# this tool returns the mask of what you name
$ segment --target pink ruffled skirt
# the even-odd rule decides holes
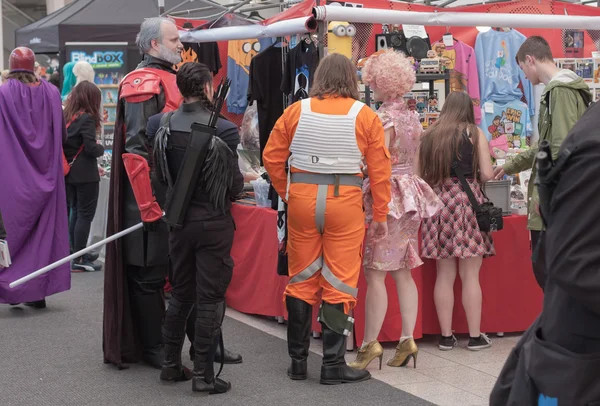
[[[391,188],[392,198],[389,204],[388,223],[388,236],[384,239],[376,241],[368,236],[366,243],[363,261],[364,268],[386,271],[394,271],[402,269],[413,269],[423,264],[419,255],[418,240],[418,233],[422,219],[433,217],[443,205],[438,196],[427,183],[417,176],[412,174],[399,174],[394,171],[391,178]],[[373,213],[372,209],[373,201],[370,189],[370,183],[368,177],[364,183],[363,190],[367,223],[372,221]]]

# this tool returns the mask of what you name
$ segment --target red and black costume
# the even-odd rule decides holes
[[[163,291],[168,267],[168,232],[165,224],[158,222],[151,227],[138,230],[107,245],[105,269],[103,337],[103,349],[105,362],[114,364],[121,368],[124,363],[136,362],[142,357],[159,369],[162,361],[162,343],[161,328],[165,307]],[[182,98],[177,88],[172,64],[146,54],[144,59],[137,69],[129,74],[122,80],[119,90],[111,170],[107,234],[111,235],[139,223],[145,215],[141,215],[123,163],[123,154],[134,154],[149,160],[152,155],[152,148],[145,135],[148,118],[162,111],[174,110],[181,104]],[[162,208],[166,191],[159,185],[153,188],[156,199]]]
[[[149,223],[148,227],[133,232],[107,245],[105,270],[103,337],[103,350],[106,363],[112,363],[122,368],[124,363],[137,362],[140,358],[160,369],[164,358],[162,334],[161,330],[165,309],[163,290],[168,272],[168,231],[165,223],[159,221],[166,201],[166,186],[152,179],[150,187],[148,164],[152,159],[152,145],[145,134],[149,117],[162,112],[173,111],[180,106],[182,99],[176,84],[175,71],[170,63],[145,54],[144,60],[137,69],[126,76],[120,84],[112,159],[107,234],[112,235],[143,221]],[[194,341],[196,312],[194,308],[187,324],[186,333],[190,340]],[[242,356],[225,350],[223,362],[229,364],[242,362]],[[221,363],[222,353],[218,351],[214,360]],[[129,179],[135,176],[133,172],[137,172],[135,183],[133,189]],[[138,206],[139,200],[150,203],[145,206]],[[189,356],[194,357],[193,345]]]

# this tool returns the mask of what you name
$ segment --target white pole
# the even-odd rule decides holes
[[[494,13],[448,12],[417,12],[382,9],[359,8],[328,6],[318,6],[313,9],[313,14],[317,20],[334,21],[346,21],[356,23],[369,23],[408,24],[430,26],[481,26],[523,28],[552,28],[597,30],[600,25],[600,17],[559,15],[506,14]]]
[[[268,25],[256,24],[244,26],[224,27],[194,31],[179,31],[181,42],[210,42],[274,37],[301,34],[315,31],[318,26],[313,16],[308,17],[303,17],[280,21]]]
[[[28,275],[17,280],[9,284],[10,288],[14,288],[26,282],[50,271],[61,265],[79,257],[84,254],[115,240],[143,227],[143,222],[140,223],[120,232],[113,235],[92,245],[69,256],[53,263]]]

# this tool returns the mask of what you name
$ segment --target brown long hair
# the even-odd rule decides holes
[[[22,72],[19,71],[15,72],[9,73],[6,79],[15,79],[25,84],[29,84],[36,83],[39,81],[35,75],[35,74],[28,72]]]
[[[453,91],[446,99],[438,120],[426,130],[421,140],[419,151],[419,172],[422,179],[432,186],[439,185],[449,178],[454,156],[460,157],[460,141],[465,130],[471,138],[473,143],[473,174],[479,179],[478,167],[479,169],[478,130],[475,121],[472,100],[467,93],[459,91]]]
[[[327,96],[342,97],[358,100],[360,96],[358,88],[358,84],[357,69],[348,58],[340,54],[330,54],[321,60],[316,70],[312,86],[310,90],[310,96],[322,99]]]
[[[63,114],[64,114],[65,122],[70,122],[77,115],[81,113],[86,113],[92,116],[98,129],[100,126],[101,118],[100,114],[101,92],[99,88],[94,84],[88,81],[82,81],[74,87],[72,91],[69,95],[66,102]]]

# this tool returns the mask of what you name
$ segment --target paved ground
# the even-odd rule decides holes
[[[48,309],[36,310],[24,306],[14,307],[0,304],[0,404],[8,406],[166,405],[170,406],[189,405],[198,402],[204,405],[382,405],[403,405],[418,406],[432,404],[386,383],[385,374],[378,371],[380,379],[353,385],[325,386],[318,384],[321,360],[319,355],[313,353],[309,358],[309,381],[291,382],[286,375],[288,360],[285,341],[280,338],[282,327],[273,322],[272,327],[277,333],[238,321],[245,316],[230,311],[238,320],[228,317],[225,322],[225,336],[228,347],[243,354],[244,364],[225,367],[223,377],[232,381],[233,389],[228,394],[215,396],[192,394],[191,383],[163,384],[158,380],[158,371],[142,365],[135,365],[121,372],[111,366],[103,364],[101,349],[103,272],[73,274],[72,290],[47,299]],[[414,376],[415,371],[395,369],[394,373],[399,376]],[[420,354],[419,363],[427,364],[427,358]]]

